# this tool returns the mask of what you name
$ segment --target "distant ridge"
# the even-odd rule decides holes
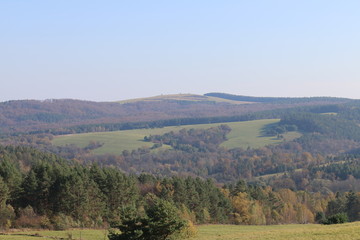
[[[352,101],[353,99],[346,98],[328,97],[255,97],[251,96],[235,95],[231,94],[223,93],[212,92],[214,93],[208,93],[203,95],[205,96],[214,97],[235,101],[249,102],[266,103],[303,103],[313,101],[323,101],[337,103],[337,102],[342,103],[348,101]]]
[[[144,98],[135,99],[118,102],[96,102],[67,99],[55,99],[42,101],[34,100],[20,100],[4,102],[0,102],[0,136],[27,133],[42,133],[47,132],[60,134],[65,133],[69,133],[69,129],[75,132],[100,131],[107,131],[118,130],[119,126],[127,125],[127,129],[143,123],[169,121],[177,125],[179,119],[188,119],[185,121],[192,124],[207,121],[213,121],[212,118],[227,118],[242,119],[253,113],[306,106],[308,107],[313,106],[336,105],[346,103],[357,102],[351,99],[326,97],[304,98],[253,97],[247,96],[240,96],[223,93],[209,93],[204,95],[190,94],[173,94]]]
[[[165,95],[161,95],[150,97],[131,99],[119,101],[119,103],[123,104],[127,103],[144,102],[158,102],[162,101],[185,102],[199,103],[200,102],[207,103],[205,102],[223,103],[238,104],[242,104],[251,103],[251,102],[235,100],[235,101],[230,99],[215,97],[217,96],[210,96],[194,94],[163,94]]]

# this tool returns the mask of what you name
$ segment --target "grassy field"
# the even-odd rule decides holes
[[[319,225],[313,224],[299,225],[301,224],[287,225],[261,226],[246,226],[224,225],[206,225],[198,227],[198,235],[192,240],[239,240],[243,239],[252,240],[330,240],[360,240],[360,222],[353,223],[334,225]],[[57,239],[63,238],[66,239],[71,235],[72,239],[93,240],[103,240],[107,239],[107,230],[69,230],[67,231],[43,231],[17,232],[16,235],[0,235],[0,240],[10,239],[19,240],[24,240]],[[28,236],[34,234],[38,236]]]
[[[274,124],[280,121],[277,119],[265,119],[263,120],[259,120],[240,122],[226,123],[232,130],[227,136],[228,140],[224,142],[221,146],[231,149],[231,148],[240,147],[246,148],[249,147],[256,148],[271,144],[281,143],[283,140],[272,137],[263,136],[261,132],[264,127],[270,124]],[[301,136],[301,134],[297,132],[290,132],[284,135],[284,140],[291,140]]]
[[[172,131],[178,131],[184,128],[189,129],[193,128],[197,129],[201,128],[204,129],[220,125],[222,123],[218,123],[214,124],[209,124],[189,125],[168,127],[152,129],[141,129],[120,131],[92,133],[74,134],[58,136],[54,138],[53,143],[55,145],[60,146],[68,144],[74,144],[80,147],[84,147],[88,145],[90,141],[96,141],[104,144],[103,146],[93,151],[94,154],[121,154],[123,150],[131,150],[143,147],[151,147],[153,143],[143,141],[144,136],[162,134]],[[223,147],[230,148],[241,147],[245,148],[250,147],[254,148],[264,146],[270,144],[274,144],[282,142],[283,140],[272,137],[268,137],[262,136],[261,130],[267,125],[279,122],[279,119],[266,119],[250,121],[225,123],[233,130],[227,136],[228,140],[222,144]],[[295,132],[285,134],[285,140],[290,140],[300,136],[300,134]],[[165,145],[161,148],[168,148],[170,147]]]
[[[264,226],[235,226],[217,225],[201,226],[199,229],[199,235],[194,239],[199,240],[238,240],[242,239],[253,240],[326,240],[351,240],[360,239],[360,222],[337,225],[317,225],[313,224],[303,225],[295,224],[297,225],[286,225]]]
[[[0,235],[0,240],[43,240],[66,239],[79,240],[77,239],[86,240],[107,240],[108,230],[93,230],[85,229],[87,230],[79,229],[74,230],[58,231],[49,231],[45,230],[33,231],[15,232],[11,233],[11,232],[6,235]]]

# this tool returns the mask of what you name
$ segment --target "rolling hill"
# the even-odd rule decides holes
[[[254,102],[244,101],[240,101],[227,99],[225,98],[205,95],[189,94],[171,94],[167,95],[161,95],[152,97],[144,98],[133,99],[121,101],[118,103],[125,103],[144,102],[142,101],[149,102],[170,101],[179,102],[177,101],[188,102],[193,102],[197,103],[201,102],[208,103],[220,103],[241,104],[247,104],[252,103]]]
[[[251,97],[245,97],[237,98],[222,94],[207,94],[203,95],[185,94],[176,94],[116,102],[95,102],[67,99],[49,100],[43,101],[29,100],[9,101],[0,103],[0,135],[2,136],[26,133],[42,133],[44,132],[56,134],[77,132],[100,131],[103,124],[135,123],[164,120],[222,117],[243,116],[254,113],[279,109],[286,109],[304,106],[320,106],[328,104],[342,104],[354,101],[349,99],[327,98],[309,98],[300,101],[290,98],[286,98],[286,101],[258,101],[259,98]],[[272,118],[277,116],[268,116],[267,118]],[[206,119],[199,123],[206,123]]]

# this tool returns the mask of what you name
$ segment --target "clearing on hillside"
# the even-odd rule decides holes
[[[154,135],[160,135],[172,131],[178,131],[182,129],[204,129],[226,124],[233,130],[227,135],[228,140],[220,145],[227,148],[232,148],[241,147],[245,148],[249,147],[256,148],[271,144],[276,144],[286,140],[291,140],[302,135],[296,132],[290,132],[284,135],[284,139],[279,139],[275,137],[263,136],[261,132],[263,128],[270,124],[274,124],[279,122],[279,119],[264,119],[262,120],[258,120],[238,122],[208,124],[188,125],[149,129],[142,129],[107,132],[86,133],[78,134],[63,135],[55,137],[52,143],[57,146],[63,146],[69,144],[74,144],[79,147],[85,147],[92,141],[102,143],[102,146],[92,151],[95,154],[112,154],[119,155],[125,150],[132,150],[144,147],[152,147],[154,143],[142,141],[145,136]],[[162,148],[170,148],[169,146],[163,145]]]

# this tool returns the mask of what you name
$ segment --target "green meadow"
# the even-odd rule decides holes
[[[279,139],[275,137],[269,137],[263,135],[262,131],[266,126],[277,123],[281,120],[278,119],[265,119],[261,120],[255,120],[251,121],[239,122],[226,123],[232,130],[227,136],[228,140],[220,145],[229,149],[239,147],[245,148],[249,147],[254,148],[262,147],[271,144],[276,144],[281,142],[284,140],[292,140],[301,136],[301,134],[297,132],[291,132],[284,134],[284,139]]]
[[[204,129],[214,127],[223,124],[228,125],[232,130],[227,136],[228,140],[224,142],[221,146],[231,149],[237,147],[241,147],[245,148],[250,147],[254,148],[261,147],[266,145],[279,143],[284,140],[291,140],[300,136],[300,133],[295,132],[291,132],[284,135],[284,139],[278,139],[275,137],[271,137],[263,136],[262,129],[268,125],[278,123],[280,119],[265,119],[259,120],[237,122],[221,123],[175,126],[151,129],[141,129],[118,131],[75,134],[63,135],[55,137],[52,143],[57,146],[62,146],[68,144],[74,144],[79,147],[85,147],[92,141],[103,143],[102,147],[93,150],[93,154],[121,154],[123,150],[132,150],[144,147],[149,147],[153,146],[153,143],[143,141],[144,136],[163,134],[172,131],[178,131],[182,129]],[[161,148],[171,148],[168,146],[164,146]]]
[[[196,237],[192,238],[194,240],[240,240],[244,239],[249,240],[330,240],[356,240],[360,239],[360,222],[354,222],[354,223],[331,225],[305,224],[283,225],[261,226],[220,225],[208,225],[198,226],[198,233]],[[60,239],[93,240],[107,240],[107,230],[86,230],[74,229],[76,230],[58,231],[31,231],[8,233],[11,235],[0,235],[0,240],[10,239],[19,240],[41,240]]]

